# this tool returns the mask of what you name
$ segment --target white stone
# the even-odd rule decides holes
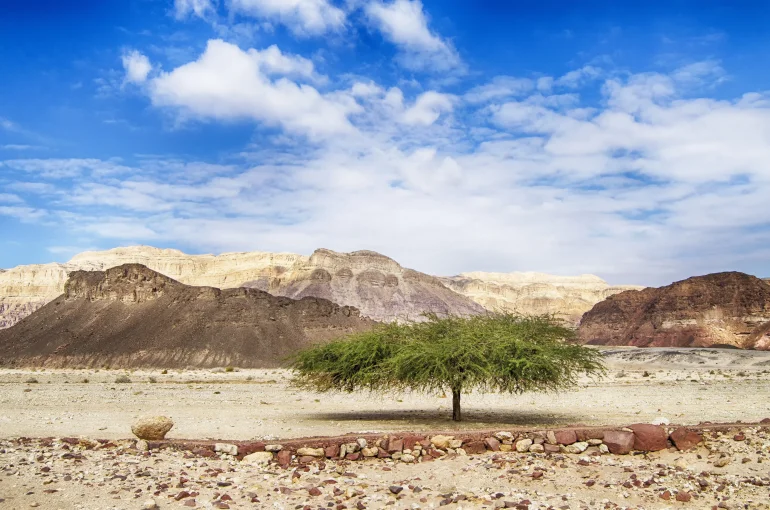
[[[238,456],[238,449],[237,445],[225,443],[215,443],[215,452],[229,454],[227,455]]]
[[[265,451],[270,452],[278,452],[282,450],[283,446],[279,444],[269,444],[265,446]]]
[[[454,436],[439,435],[431,436],[431,444],[435,447],[442,450],[446,449],[450,447],[450,442],[454,440]],[[462,442],[460,442],[461,447]]]
[[[512,441],[514,437],[512,433],[511,432],[503,431],[499,431],[494,434],[495,438],[502,442],[503,441],[508,440]]]
[[[517,452],[522,453],[524,453],[528,451],[531,446],[532,446],[533,442],[531,439],[523,439],[521,440],[516,442],[516,448]]]
[[[273,460],[273,454],[270,452],[264,451],[266,452],[257,452],[244,456],[242,462],[246,464],[251,464],[258,465],[267,464]]]
[[[299,448],[297,451],[297,455],[301,457],[301,456],[324,457],[325,455],[325,450],[322,448],[316,448],[306,447],[304,448]]]

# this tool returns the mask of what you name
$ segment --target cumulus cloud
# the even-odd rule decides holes
[[[535,82],[531,79],[506,76],[497,76],[489,83],[482,85],[476,86],[464,94],[463,98],[470,103],[480,103],[510,97],[524,95],[531,92],[535,87]]]
[[[185,116],[224,120],[252,119],[268,124],[280,126],[292,131],[316,137],[353,131],[348,115],[361,109],[352,98],[323,94],[309,84],[292,81],[289,77],[309,78],[315,79],[312,63],[301,57],[284,55],[275,45],[261,51],[253,49],[244,51],[232,44],[219,40],[210,40],[204,52],[197,60],[160,74],[149,82],[148,91],[154,105],[173,108]]]
[[[136,50],[133,50],[126,53],[122,56],[122,62],[125,72],[125,82],[139,84],[145,82],[152,69],[152,65],[147,57]]]
[[[429,29],[427,17],[423,10],[423,6],[420,0],[397,0],[387,3],[376,0],[365,6],[365,11],[369,19],[382,33],[384,37],[396,45],[402,50],[401,61],[407,67],[420,70],[424,69],[445,70],[454,69],[461,65],[461,59],[452,45]]]
[[[403,123],[421,125],[427,126],[432,124],[439,118],[442,113],[452,111],[453,105],[451,96],[447,94],[438,93],[434,91],[430,91],[420,95],[412,106],[405,111],[403,115]]]
[[[298,35],[319,35],[340,29],[344,26],[346,17],[345,12],[333,5],[327,0],[230,0],[230,10],[235,13],[282,23]]]

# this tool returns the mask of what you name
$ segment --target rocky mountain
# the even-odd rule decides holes
[[[611,287],[595,276],[564,277],[535,273],[464,273],[456,277],[438,278],[403,267],[392,259],[371,251],[340,253],[324,249],[317,250],[310,256],[287,253],[252,252],[216,255],[189,255],[177,250],[136,246],[79,254],[65,264],[48,264],[36,266],[22,266],[0,273],[0,328],[8,327],[62,294],[68,273],[79,270],[102,270],[128,263],[138,263],[187,285],[210,286],[224,289],[245,286],[265,290],[275,295],[290,297],[316,296],[358,308],[363,315],[378,320],[417,318],[424,312],[466,314],[481,313],[484,309],[516,311],[523,313],[555,313],[576,324],[580,316],[598,301],[628,287]]]
[[[701,347],[721,345],[750,349],[770,350],[770,286],[759,278],[738,272],[725,272],[690,278],[664,287],[626,291],[612,296],[597,304],[582,317],[578,334],[584,343],[604,345],[626,345],[644,347]]]
[[[263,367],[279,367],[291,353],[311,343],[370,328],[375,322],[359,316],[359,311],[351,307],[343,307],[324,299],[309,297],[298,300],[273,296],[260,290],[243,288],[221,290],[216,288],[187,286],[138,264],[129,264],[102,271],[75,271],[68,277],[63,294],[11,328],[0,331],[0,366],[100,367],[106,365],[113,367],[214,367],[218,366]]]
[[[442,282],[449,288],[458,293],[468,297],[488,310],[499,310],[517,312],[528,314],[554,314],[572,325],[577,325],[582,315],[597,303],[612,295],[628,290],[644,288],[639,286],[611,286],[595,275],[561,276],[530,272],[498,273],[470,272],[447,278],[442,278]]]

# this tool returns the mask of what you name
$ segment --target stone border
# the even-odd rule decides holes
[[[692,426],[663,426],[639,423],[624,427],[585,427],[579,426],[556,429],[449,432],[428,434],[407,432],[401,433],[349,435],[333,437],[316,437],[292,439],[278,442],[244,441],[201,441],[176,439],[155,441],[137,440],[134,445],[136,449],[146,452],[166,448],[188,452],[195,456],[230,458],[257,465],[276,464],[285,469],[293,465],[302,465],[330,460],[362,461],[368,459],[388,459],[405,463],[430,462],[438,459],[495,452],[514,452],[522,454],[578,454],[586,456],[640,454],[674,448],[681,451],[693,448],[702,442],[704,433],[734,433],[734,439],[739,442],[743,437],[741,429],[751,427],[770,429],[770,417],[756,423],[703,423]],[[62,442],[90,449],[116,447],[126,441],[93,440],[81,438],[60,438]],[[55,441],[51,437],[40,441]]]

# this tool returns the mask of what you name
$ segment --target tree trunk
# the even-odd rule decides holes
[[[453,421],[462,421],[461,412],[461,404],[460,406],[461,394],[460,389],[456,389],[452,388],[453,404]]]

